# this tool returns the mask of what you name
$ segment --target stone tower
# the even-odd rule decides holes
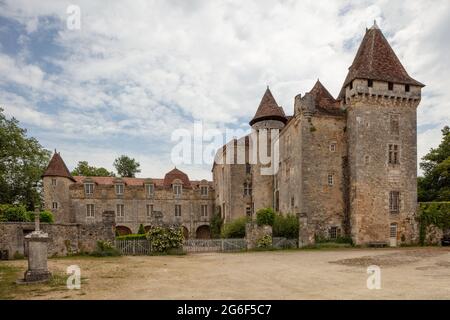
[[[283,108],[278,105],[273,96],[269,88],[267,88],[254,117],[249,123],[252,128],[252,132],[250,142],[252,170],[252,189],[253,211],[255,212],[260,209],[274,206],[274,196],[273,192],[274,176],[278,167],[278,157],[275,157],[275,152],[272,152],[272,140],[271,142],[272,133],[277,134],[285,125],[287,121]],[[264,140],[267,144],[267,148],[264,148]]]
[[[75,181],[60,155],[56,150],[47,168],[42,176],[43,180],[43,187],[44,203],[45,209],[53,212],[55,222],[66,223],[74,222],[71,215],[69,188]]]
[[[349,193],[348,202],[351,226],[351,236],[356,244],[367,244],[379,242],[397,246],[400,242],[409,243],[415,240],[416,231],[415,216],[417,204],[417,162],[416,111],[421,99],[421,88],[425,86],[409,76],[381,31],[376,24],[367,30],[346,78],[339,96],[347,114],[346,132],[348,141],[348,159]]]

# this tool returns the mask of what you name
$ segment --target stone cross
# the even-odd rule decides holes
[[[35,209],[35,232],[40,231],[40,211],[39,209]]]

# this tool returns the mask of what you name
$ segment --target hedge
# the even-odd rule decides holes
[[[34,212],[28,211],[26,210],[25,206],[21,205],[2,204],[0,207],[0,222],[34,222]],[[41,211],[40,214],[40,221],[46,223],[54,223],[53,214],[49,211]]]
[[[227,223],[223,226],[222,233],[222,238],[244,238],[245,236],[245,227],[247,222],[249,222],[249,218],[245,217],[241,217]]]
[[[273,225],[273,237],[284,237],[288,239],[298,239],[299,235],[299,221],[296,215],[290,214],[283,215],[281,214],[276,214]]]
[[[419,204],[418,217],[417,219],[419,223],[420,227],[420,241],[421,245],[424,245],[426,236],[426,230],[429,225],[434,225],[439,228],[443,230],[450,229],[450,202],[423,202]]]
[[[143,240],[147,239],[147,235],[145,233],[143,234],[131,234],[119,236],[116,237],[116,240]]]

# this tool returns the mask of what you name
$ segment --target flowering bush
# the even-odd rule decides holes
[[[100,240],[98,241],[97,242],[97,249],[91,254],[94,256],[100,257],[111,256],[120,256],[121,252],[116,248],[114,246],[112,243],[113,242]]]
[[[153,251],[160,252],[167,252],[171,249],[176,249],[182,247],[183,239],[183,233],[181,228],[170,227],[166,228],[162,227],[152,227],[147,234],[147,238],[150,242]]]
[[[268,235],[265,235],[257,241],[257,248],[268,248],[272,246],[272,236]]]

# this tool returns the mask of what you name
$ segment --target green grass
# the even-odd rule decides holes
[[[19,268],[7,265],[0,265],[0,299],[3,300],[7,300],[15,298],[13,297],[12,293],[17,285],[15,283],[19,276],[20,270]]]

